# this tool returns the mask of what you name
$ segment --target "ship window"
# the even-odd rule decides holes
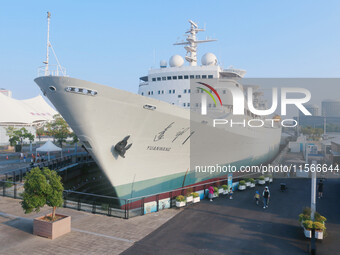
[[[178,79],[183,79],[183,76],[178,76]]]
[[[200,79],[200,75],[196,75],[196,79]]]
[[[162,94],[164,94],[164,90],[162,90]]]
[[[216,106],[217,105],[213,104],[213,107],[216,108]]]
[[[226,94],[226,90],[223,90],[223,94]]]
[[[160,94],[160,90],[159,89],[158,94]]]
[[[143,96],[144,94],[142,91],[141,95]]]
[[[187,106],[190,107],[190,103],[187,103]]]
[[[181,98],[181,95],[178,95],[178,98]]]
[[[213,75],[208,75],[208,79],[212,79],[213,77]]]
[[[239,84],[236,84],[236,87],[239,87]]]
[[[184,79],[188,79],[189,78],[188,75],[184,75]]]
[[[171,80],[172,77],[171,76],[167,76],[167,80]]]
[[[175,91],[175,90],[173,90],[172,92],[174,95]]]
[[[50,86],[49,88],[51,92],[52,90],[52,92],[56,91],[56,88],[54,86]],[[68,89],[68,88],[67,87],[67,89]]]
[[[162,77],[162,80],[166,80],[166,77]]]
[[[188,90],[184,89],[184,93],[187,93],[187,91]]]
[[[177,80],[177,76],[173,76],[173,78],[172,76],[173,80]]]
[[[184,108],[186,105],[186,103],[183,103]]]
[[[156,81],[156,78],[152,78],[152,81]]]
[[[169,90],[169,94],[171,94],[171,92],[173,91]]]
[[[200,104],[196,103],[196,107],[199,107],[199,105]]]
[[[194,79],[194,75],[190,75],[190,79]]]
[[[211,108],[211,104],[209,104],[208,107]]]
[[[153,91],[151,91],[151,95],[153,95]]]
[[[207,77],[207,75],[202,75],[202,79],[206,79]]]
[[[157,81],[161,81],[161,77],[157,77]]]
[[[150,91],[148,91],[148,95],[150,95]]]
[[[197,93],[200,93],[200,89],[197,89]]]
[[[191,93],[191,89],[188,89],[188,93]]]

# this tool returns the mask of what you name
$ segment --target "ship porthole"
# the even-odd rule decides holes
[[[55,90],[57,89],[53,86],[49,86],[49,90],[53,92],[57,91]]]

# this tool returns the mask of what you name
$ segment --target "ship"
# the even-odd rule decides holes
[[[211,164],[230,165],[238,167],[242,165],[258,165],[270,161],[279,151],[281,129],[278,125],[258,128],[241,127],[233,128],[226,126],[213,128],[211,118],[232,118],[232,101],[227,87],[236,87],[247,93],[241,82],[247,71],[231,67],[226,69],[219,65],[216,55],[209,53],[203,54],[200,66],[197,59],[198,44],[215,41],[215,39],[198,40],[197,33],[202,31],[195,22],[189,20],[190,28],[186,32],[185,41],[178,42],[174,45],[184,45],[186,56],[175,55],[170,58],[169,62],[162,60],[159,68],[150,69],[147,75],[140,77],[138,93],[133,93],[116,88],[67,76],[63,68],[52,70],[48,60],[48,49],[43,73],[34,80],[47,97],[66,121],[113,186],[116,196],[123,200],[162,193],[227,176],[225,172],[215,173],[199,172],[195,171],[195,165]],[[212,115],[201,115],[202,105],[199,100],[202,93],[197,84],[213,84],[220,96],[221,105],[216,106],[210,97],[205,106]],[[254,93],[254,101],[258,107],[265,106]],[[254,117],[245,105],[246,119]],[[47,48],[51,45],[49,41]]]

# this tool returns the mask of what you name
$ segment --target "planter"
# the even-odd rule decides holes
[[[184,207],[186,204],[186,202],[182,202],[176,201],[176,207]]]
[[[251,184],[251,182],[247,182],[245,183],[248,188]]]
[[[258,180],[258,184],[263,185],[265,184],[265,180]]]
[[[223,194],[226,195],[228,194],[228,190],[223,190]]]
[[[193,203],[201,202],[200,201],[200,197],[195,197],[197,198],[193,198]]]
[[[223,192],[223,188],[220,188],[218,191],[219,194],[222,194]]]
[[[213,193],[213,198],[215,198],[219,196],[219,194],[217,193]]]
[[[51,222],[43,220],[44,216],[34,219],[33,226],[33,234],[36,235],[48,238],[53,240],[54,239],[65,234],[70,232],[71,230],[71,216],[67,216],[58,214],[55,215],[58,217],[63,217],[53,222]],[[47,216],[51,216],[51,214],[49,215],[45,215]]]
[[[238,189],[241,190],[245,190],[246,189],[246,185],[239,185]]]
[[[311,230],[308,230],[304,228],[304,233],[305,237],[310,238],[311,238]]]
[[[269,181],[269,177],[265,177],[264,180],[265,182]]]
[[[315,238],[318,239],[323,239],[323,231],[319,231],[315,230]]]
[[[251,183],[250,186],[252,188],[256,187],[255,186],[255,183]]]
[[[273,182],[273,178],[269,178],[269,183],[272,183]]]
[[[186,202],[189,203],[187,202],[192,202],[193,200],[193,196],[188,196],[190,197],[186,197]]]

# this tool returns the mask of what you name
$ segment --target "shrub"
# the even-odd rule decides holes
[[[254,178],[250,178],[250,180],[249,178],[250,182],[254,184],[255,182]]]
[[[179,202],[185,202],[186,200],[184,196],[182,195],[180,195],[176,197],[176,201]]]
[[[264,176],[261,176],[257,179],[262,180],[266,179],[265,178]]]
[[[222,186],[223,190],[228,190],[228,185],[222,185],[221,188]]]
[[[313,228],[313,221],[309,220],[307,220],[303,222],[303,225],[305,229],[310,230]]]
[[[199,197],[199,193],[195,192],[192,193],[192,194],[194,198],[195,198]]]
[[[303,207],[303,212],[301,212],[305,215],[311,215],[311,208],[307,207],[305,207],[304,209]]]
[[[218,193],[218,188],[217,187],[213,187],[214,189],[214,193]]]
[[[188,197],[193,196],[193,192],[189,193],[187,193],[186,197]]]
[[[309,220],[312,218],[308,215],[306,215],[302,213],[299,215],[299,222],[303,222],[304,221]]]
[[[247,183],[251,182],[250,179],[251,178],[246,178],[245,181]]]
[[[314,219],[317,223],[318,222],[324,223],[327,219],[323,216],[322,216],[317,212],[315,212]]]
[[[242,179],[239,183],[239,185],[243,185],[242,186],[246,184],[247,183],[243,180]]]
[[[313,224],[313,228],[317,231],[324,231],[326,228],[324,224],[320,222],[314,222]]]

